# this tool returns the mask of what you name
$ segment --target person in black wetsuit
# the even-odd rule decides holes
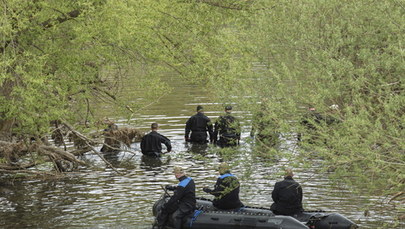
[[[230,173],[230,168],[227,163],[222,163],[219,167],[219,171],[220,175],[218,178],[213,190],[212,190],[207,187],[203,188],[204,192],[211,194],[215,196],[213,203],[214,207],[223,210],[236,209],[242,207],[243,205],[239,198],[240,184],[236,176]]]
[[[217,145],[221,147],[226,147],[235,146],[239,144],[240,137],[241,133],[240,124],[238,119],[231,115],[232,107],[233,106],[226,106],[225,109],[225,115],[221,116],[217,119],[215,123],[214,134],[214,141],[216,141],[218,137],[218,133],[219,135],[219,140],[217,141]]]
[[[141,148],[142,154],[143,154],[147,156],[160,157],[162,152],[162,148],[161,144],[165,145],[167,149],[167,152],[170,152],[172,148],[170,140],[166,137],[162,135],[157,132],[158,128],[158,124],[156,123],[152,123],[151,126],[151,132],[144,136],[141,141]]]
[[[195,143],[201,144],[205,144],[208,142],[207,139],[207,130],[208,132],[210,137],[210,141],[212,141],[213,135],[213,127],[211,121],[208,117],[204,115],[203,107],[199,105],[198,107],[197,105],[197,113],[189,118],[187,122],[186,121],[185,134],[185,141]],[[190,134],[191,131],[191,136]]]
[[[301,130],[306,134],[297,133],[297,141],[306,141],[311,144],[316,143],[327,143],[328,139],[322,138],[322,132],[328,132],[328,130],[324,128],[329,128],[334,129],[341,121],[339,117],[339,107],[336,103],[328,107],[330,108],[326,111],[321,113],[317,112],[315,108],[312,106],[309,107],[307,112],[304,116],[300,123],[301,127],[305,127]]]
[[[104,131],[103,135],[105,136],[104,143],[100,151],[104,153],[118,153],[121,146],[121,141],[117,140],[115,136],[116,131],[118,131],[118,126],[113,122],[107,119],[107,120],[103,121],[108,125],[106,129],[104,129]]]
[[[256,142],[260,145],[264,144],[266,146],[276,147],[279,143],[279,131],[278,133],[279,125],[274,112],[271,111],[269,102],[267,98],[262,98],[260,106],[257,110],[253,115],[252,120],[252,128],[250,134],[251,138],[252,137],[256,136]]]
[[[331,126],[335,124],[341,123],[341,120],[339,118],[339,105],[335,104],[332,104],[329,108],[328,112],[325,117],[325,123],[329,126]]]
[[[276,182],[274,189],[272,192],[272,198],[274,202],[271,206],[271,209],[275,215],[293,215],[299,213],[303,211],[302,202],[303,197],[302,188],[300,184],[293,180],[293,171],[287,168],[285,176],[283,181]]]
[[[325,119],[321,114],[316,111],[315,107],[311,106],[309,106],[307,111],[304,116],[300,122],[300,125],[305,128],[304,132],[308,135],[305,139],[307,139],[310,143],[314,143],[316,141],[318,137],[317,130],[317,126],[321,125],[324,121]],[[302,132],[297,134],[297,138],[298,142],[303,140],[303,136]]]
[[[182,168],[178,167],[175,167],[174,170],[175,177],[180,181],[177,186],[173,186],[167,185],[165,189],[174,191],[174,195],[172,195],[168,202],[163,205],[162,210],[158,216],[157,220],[158,224],[158,229],[163,229],[167,223],[170,214],[173,214],[174,222],[174,227],[177,229],[181,229],[184,219],[185,218],[193,213],[196,207],[195,184],[192,178],[186,176]]]

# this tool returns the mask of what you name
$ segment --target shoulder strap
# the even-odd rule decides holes
[[[189,184],[188,183],[192,180],[190,177],[187,177],[187,178],[183,180],[180,182],[179,182],[178,186],[185,187]]]
[[[223,179],[227,177],[235,177],[235,175],[228,173],[222,175],[218,178]]]

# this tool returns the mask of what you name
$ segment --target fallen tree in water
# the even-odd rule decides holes
[[[12,142],[0,141],[0,158],[3,158],[2,163],[0,163],[0,168],[3,173],[9,171],[13,171],[13,173],[17,171],[22,172],[27,172],[28,169],[34,168],[38,165],[42,163],[48,162],[52,162],[54,166],[55,171],[59,172],[63,172],[69,169],[77,168],[78,165],[85,165],[85,162],[79,159],[77,159],[75,155],[67,151],[65,151],[57,147],[47,145],[42,142],[26,143],[22,141],[18,142]]]
[[[65,123],[61,124],[59,123],[55,125],[57,127],[51,136],[53,140],[53,145],[45,138],[25,140],[13,141],[6,141],[0,140],[0,172],[5,173],[13,174],[17,173],[49,175],[53,175],[76,170],[81,166],[86,166],[87,163],[77,157],[87,152],[92,152],[101,158],[108,167],[119,173],[103,156],[101,152],[116,152],[123,151],[120,145],[124,145],[129,148],[131,143],[138,141],[142,138],[143,133],[137,129],[127,127],[120,129],[117,128],[104,130],[104,144],[100,141],[97,135],[93,136],[93,139],[88,137],[76,130],[68,124]],[[74,148],[68,149],[66,146],[66,141],[73,143]],[[94,146],[102,144],[104,150],[98,151]],[[49,163],[48,169],[44,169],[42,165]]]
[[[16,144],[11,152],[1,152],[0,163],[17,168],[27,166],[23,161],[31,162],[43,160],[56,164],[60,161],[71,161],[49,149],[41,151],[32,146],[31,136],[51,136],[54,140],[53,148],[76,155],[93,150],[93,143],[104,144],[103,151],[113,151],[123,144],[128,146],[131,135],[138,139],[141,133],[124,130],[104,132],[104,143],[95,142],[83,134],[81,138],[76,134],[72,134],[69,141],[62,124],[51,132],[48,124],[54,120],[66,120],[70,123],[79,123],[87,128],[100,114],[97,109],[110,109],[115,117],[125,117],[131,120],[134,114],[157,101],[172,90],[165,74],[160,73],[175,72],[177,78],[204,84],[212,79],[213,71],[223,77],[234,73],[234,68],[223,68],[221,63],[228,62],[228,56],[237,57],[239,67],[244,70],[252,61],[248,58],[239,58],[246,55],[245,39],[234,35],[230,41],[230,31],[224,33],[209,29],[213,24],[225,29],[230,25],[244,28],[251,23],[240,19],[240,13],[263,8],[262,4],[215,4],[195,3],[202,7],[182,2],[174,3],[168,1],[146,10],[140,5],[148,5],[149,1],[112,2],[108,1],[77,1],[73,4],[58,0],[50,2],[42,0],[18,2],[8,1],[2,4],[4,27],[8,29],[0,42],[0,50],[2,54],[0,61],[0,140]],[[117,26],[116,21],[134,21],[134,15],[144,15],[136,18],[137,23],[121,23]],[[69,150],[66,141],[74,142],[75,150]],[[40,147],[47,142],[36,137],[35,141]],[[132,82],[129,90],[122,90],[128,83]],[[18,144],[23,144],[26,150],[18,150]],[[205,36],[197,36],[189,31],[194,31]],[[149,29],[154,28],[153,24],[160,25],[155,29]],[[40,158],[34,160],[33,155]]]
[[[126,127],[118,129],[118,127],[114,124],[110,126],[109,127],[109,128],[105,130],[104,134],[104,141],[103,146],[100,151],[104,153],[113,152],[118,152],[120,149],[121,144],[123,144],[128,147],[130,147],[130,144],[134,142],[134,140],[136,141],[140,141],[144,135],[144,133],[137,129],[129,128]]]

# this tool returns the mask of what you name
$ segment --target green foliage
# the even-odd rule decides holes
[[[245,1],[238,3],[233,2],[211,1],[207,2],[135,0],[127,1],[84,0],[76,1],[6,1],[1,3],[2,20],[1,35],[1,49],[0,102],[1,126],[6,127],[5,123],[10,122],[18,124],[3,130],[26,135],[42,135],[48,132],[49,121],[63,119],[73,123],[89,124],[94,118],[94,104],[100,101],[109,102],[118,115],[124,115],[130,118],[132,113],[151,103],[171,90],[163,81],[161,73],[173,71],[187,79],[199,82],[206,82],[217,75],[229,75],[227,67],[229,62],[227,58],[235,54],[243,55],[243,46],[236,46],[240,40],[233,38],[234,30],[247,23],[243,20],[254,5]],[[123,82],[135,82],[130,94],[122,96]],[[142,96],[145,100],[136,100]]]
[[[255,105],[266,97],[269,111],[264,120],[271,119],[277,124],[273,130],[284,134],[286,140],[294,140],[294,133],[314,134],[318,137],[312,144],[302,143],[308,147],[322,159],[326,169],[335,171],[335,176],[345,182],[359,183],[372,193],[383,193],[388,194],[403,190],[405,183],[403,176],[405,156],[404,146],[405,132],[404,128],[405,110],[404,83],[403,78],[405,67],[403,47],[404,41],[403,33],[405,24],[403,22],[405,11],[401,1],[330,1],[309,0],[300,2],[280,1],[269,11],[256,11],[253,23],[257,26],[249,27],[247,35],[252,48],[257,46],[255,58],[251,58],[249,70],[240,72],[236,77],[220,79],[216,86],[220,96],[226,100],[238,102],[239,106],[254,111],[262,109]],[[305,107],[312,105],[324,116],[332,115],[342,122],[332,125],[318,124],[315,131],[309,131],[299,124]],[[340,109],[332,114],[328,107],[333,104],[338,104]],[[308,161],[304,153],[301,157],[294,160]],[[237,94],[237,99],[229,96]]]
[[[297,163],[309,161],[308,156],[321,158],[326,170],[333,171],[336,177],[348,183],[359,180],[371,193],[383,190],[386,195],[404,189],[405,134],[404,59],[404,5],[399,1],[343,1],[339,0],[271,1],[168,1],[140,0],[18,1],[2,1],[0,80],[0,130],[27,135],[48,134],[50,121],[61,119],[74,123],[88,124],[92,120],[99,101],[110,102],[113,110],[127,117],[172,90],[164,82],[161,72],[173,72],[184,79],[205,85],[225,104],[237,103],[239,110],[259,111],[264,97],[269,110],[260,120],[273,122],[271,133],[282,133],[281,141],[295,141],[296,133],[300,132],[307,136],[312,133],[300,124],[304,108],[312,103],[323,116],[332,115],[342,122],[331,125],[320,124],[316,126],[317,140],[312,144],[303,141],[302,146],[310,147],[311,152],[302,152],[301,158],[289,157]],[[123,82],[132,82],[130,94],[123,96]],[[341,109],[332,114],[328,107],[337,103]],[[222,150],[223,158],[229,158],[233,152]],[[275,150],[263,150],[273,155]],[[8,121],[15,125],[5,125]]]

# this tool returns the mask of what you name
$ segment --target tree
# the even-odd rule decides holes
[[[403,45],[404,41],[403,30],[404,5],[399,1],[327,1],[310,0],[301,2],[285,1],[277,1],[270,11],[258,11],[256,15],[257,20],[250,33],[249,41],[255,41],[257,61],[251,67],[253,73],[233,80],[231,88],[226,82],[232,80],[223,80],[223,84],[216,82],[217,88],[225,84],[228,89],[222,96],[239,94],[238,101],[249,109],[262,98],[268,98],[272,115],[268,118],[277,117],[279,131],[293,141],[295,137],[295,133],[308,131],[299,124],[304,108],[313,104],[323,116],[331,115],[328,107],[334,104],[339,105],[339,110],[333,115],[341,122],[334,126],[321,124],[317,126],[318,141],[313,144],[300,143],[312,150],[323,162],[325,171],[334,171],[333,176],[348,183],[362,186],[371,193],[393,194],[404,189],[405,181],[404,172],[405,166],[404,138],[405,104],[403,76],[405,72]],[[303,152],[301,161],[308,161],[308,152]],[[241,98],[245,98],[245,103],[241,103]]]
[[[44,137],[64,128],[85,142],[91,149],[91,141],[82,132],[96,123],[93,115],[95,104],[100,100],[111,102],[118,114],[133,113],[162,96],[171,89],[160,80],[160,72],[174,71],[181,77],[198,82],[204,82],[213,77],[226,74],[227,57],[243,53],[243,47],[237,47],[239,40],[231,37],[232,31],[246,24],[243,19],[255,5],[253,1],[155,1],[151,0],[109,1],[102,0],[52,1],[35,0],[26,2],[16,1],[1,1],[2,22],[0,94],[0,140],[9,150],[1,150],[0,157],[10,159],[4,161],[8,166],[19,161],[18,157],[34,151],[55,162],[62,159],[55,155],[61,153],[57,147],[51,156],[46,155],[44,150],[37,150],[42,144],[46,144]],[[133,89],[132,99],[146,95],[148,99],[142,102],[135,100],[126,101],[117,95],[120,91],[125,80],[137,81],[137,85]],[[38,162],[33,160],[26,168]],[[18,169],[22,165],[15,165],[12,169]],[[24,147],[18,148],[23,141]],[[35,148],[32,140],[36,141]]]

